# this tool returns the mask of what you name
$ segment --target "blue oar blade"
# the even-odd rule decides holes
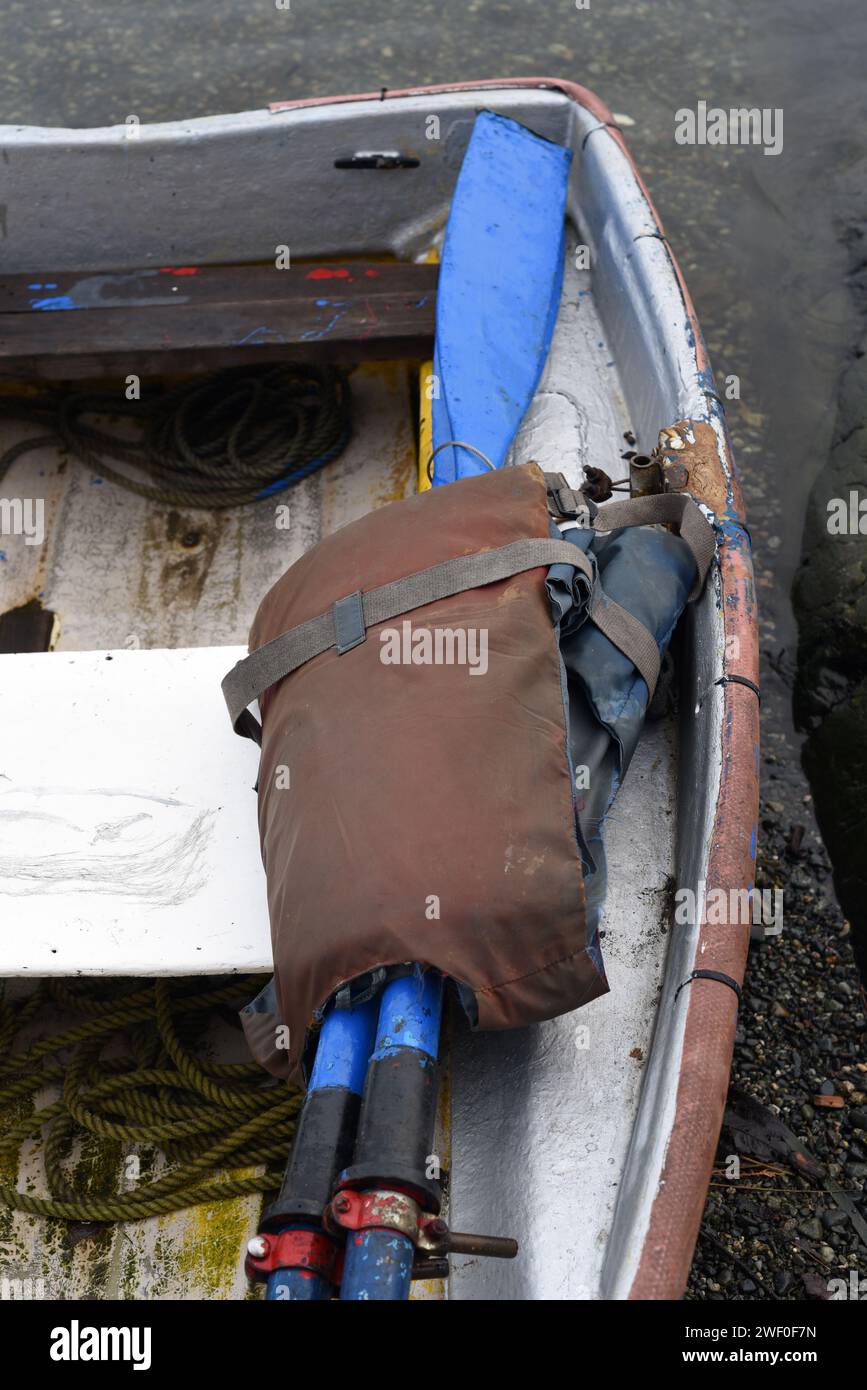
[[[439,389],[432,402],[433,448],[454,440],[473,445],[497,467],[502,465],[539,381],[548,352],[559,305],[563,271],[566,198],[571,152],[538,136],[508,118],[487,111],[478,115],[455,189],[444,244],[438,291],[434,373]],[[464,447],[446,447],[436,454],[433,473],[434,486],[486,470],[484,461]]]

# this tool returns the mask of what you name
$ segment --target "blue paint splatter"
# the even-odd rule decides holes
[[[73,310],[78,307],[68,295],[64,295],[53,298],[37,300],[31,300],[31,306],[33,309],[50,311],[65,310]]]
[[[327,335],[345,314],[345,310],[342,310],[334,315],[330,322],[326,326],[321,329],[311,330],[302,335],[302,340],[309,340],[322,338]]]
[[[266,326],[260,326],[251,331],[243,338],[239,341],[238,345],[243,345],[249,343],[256,345],[262,345],[265,341],[272,343],[282,343],[286,341],[284,335],[280,334]],[[257,335],[269,335],[267,340],[262,339]]]
[[[728,544],[734,549],[751,549],[751,539],[748,529],[729,505],[719,522],[719,526]]]

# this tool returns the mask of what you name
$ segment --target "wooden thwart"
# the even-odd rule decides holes
[[[181,267],[91,275],[19,275],[0,278],[0,377],[81,376],[97,370],[160,370],[208,368],[253,360],[300,359],[355,361],[367,358],[425,357],[433,340],[438,266],[428,264],[350,262],[302,265],[281,270],[272,265]]]

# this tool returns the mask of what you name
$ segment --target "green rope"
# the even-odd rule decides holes
[[[35,396],[0,396],[0,417],[31,422],[42,432],[12,446],[0,458],[0,480],[20,455],[43,446],[67,450],[93,472],[149,500],[168,505],[214,509],[241,506],[281,492],[340,454],[350,436],[350,399],[347,375],[338,369],[285,364],[236,367],[170,388],[154,383],[140,400],[127,400],[120,389],[112,393],[76,392],[60,386]],[[119,419],[137,428],[116,435],[94,421],[98,418]],[[135,473],[120,472],[107,459],[131,465]]]
[[[133,1221],[197,1205],[279,1188],[281,1173],[276,1169],[254,1174],[232,1172],[286,1160],[301,1096],[266,1077],[256,1062],[221,1064],[203,1058],[193,1045],[214,1010],[247,997],[254,983],[238,978],[193,992],[160,979],[136,986],[121,999],[106,997],[106,984],[72,986],[65,981],[42,981],[28,999],[16,1004],[0,999],[0,1111],[50,1085],[61,1087],[60,1097],[7,1126],[0,1140],[0,1159],[20,1158],[21,1145],[45,1132],[42,1155],[49,1196],[38,1196],[0,1184],[0,1203],[16,1210],[61,1220],[93,1222]],[[130,1192],[84,1195],[76,1191],[64,1166],[75,1139],[87,1134],[118,1143],[157,1146],[170,1164],[160,1177]],[[48,1003],[79,1015],[84,1020],[15,1052],[14,1041]],[[214,1169],[228,1170],[228,1177],[214,1178]]]

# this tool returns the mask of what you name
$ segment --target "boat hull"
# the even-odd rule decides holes
[[[421,258],[441,230],[476,110],[485,105],[574,150],[564,297],[550,362],[512,453],[516,462],[533,456],[577,482],[585,462],[616,468],[627,427],[649,453],[661,428],[681,419],[707,423],[716,444],[703,481],[722,527],[718,567],[685,621],[679,659],[679,716],[647,729],[608,827],[611,891],[604,924],[613,995],[576,1015],[512,1034],[469,1036],[455,1025],[449,1095],[450,1220],[458,1228],[519,1236],[522,1255],[509,1265],[455,1259],[447,1295],[461,1299],[677,1298],[683,1293],[704,1202],[724,1105],[738,1007],[734,990],[710,979],[685,984],[696,968],[742,979],[749,928],[672,922],[670,887],[746,889],[754,882],[758,781],[758,710],[755,692],[726,673],[757,681],[756,604],[742,505],[723,412],[691,301],[657,215],[608,108],[583,88],[549,79],[507,80],[276,105],[267,111],[141,128],[132,140],[124,127],[101,131],[0,130],[10,156],[6,259],[9,272],[96,270],[273,258],[275,247],[288,243],[294,257],[358,254]],[[235,516],[214,529],[210,574],[170,567],[172,545],[137,499],[98,499],[55,470],[49,484],[67,531],[5,581],[4,608],[39,592],[62,613],[61,651],[121,647],[130,633],[148,647],[241,643],[255,603],[290,557]],[[368,404],[363,441],[329,479],[299,488],[293,544],[303,549],[327,529],[413,486],[413,439],[386,428],[404,385],[372,369],[358,399]],[[104,538],[150,535],[125,562],[145,574],[144,587],[124,598],[122,564]],[[416,164],[376,169],[345,167],[359,151],[396,151]],[[116,953],[92,968],[106,974],[153,970],[146,956],[118,968]],[[16,942],[0,962],[3,974],[23,973]],[[69,191],[62,218],[46,215],[61,184]],[[114,613],[98,611],[107,582],[119,593]],[[588,247],[591,272],[576,268],[577,244]],[[239,813],[254,817],[243,786]],[[6,656],[4,688],[17,680]],[[246,560],[229,561],[233,538]]]

